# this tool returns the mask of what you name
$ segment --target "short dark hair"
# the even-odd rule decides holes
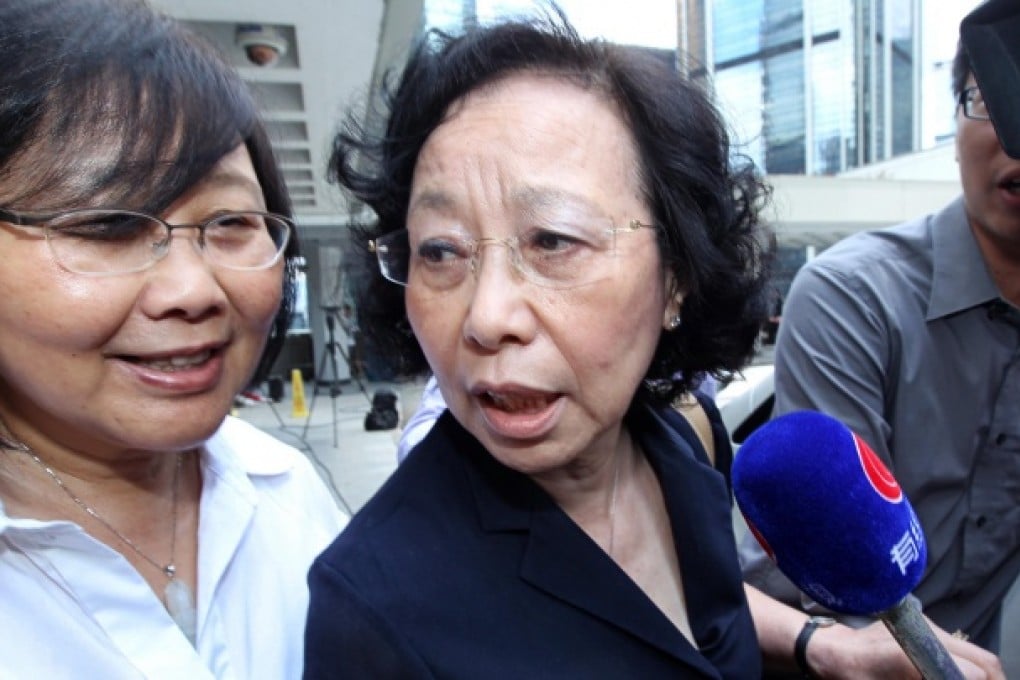
[[[329,176],[374,210],[378,221],[360,228],[361,241],[404,227],[414,169],[423,144],[444,118],[451,103],[469,93],[511,74],[525,72],[548,74],[586,89],[599,91],[614,101],[634,135],[645,197],[653,213],[663,265],[684,292],[682,328],[662,334],[646,378],[670,399],[691,388],[703,373],[721,377],[744,366],[753,354],[761,324],[767,313],[767,286],[770,259],[766,229],[759,214],[770,192],[751,163],[732,152],[725,125],[703,87],[643,50],[581,38],[562,15],[546,15],[471,27],[458,37],[438,30],[429,31],[417,43],[398,81],[387,79],[383,100],[384,130],[372,120],[349,116],[334,139]],[[368,286],[360,295],[360,323],[382,354],[401,358],[397,370],[414,373],[428,368],[420,347],[410,333],[401,288],[382,279],[371,261]]]
[[[955,99],[958,100],[966,86],[967,79],[971,73],[971,68],[970,59],[962,40],[957,42],[957,47],[952,64],[952,91]]]
[[[44,211],[86,206],[126,208],[159,214],[202,177],[230,150],[243,142],[250,154],[269,211],[291,216],[291,203],[251,93],[236,72],[213,47],[172,18],[158,12],[140,0],[4,0],[0,5],[0,172],[0,201],[4,206],[28,211]],[[255,376],[263,378],[282,346],[294,307],[297,243],[295,234],[285,254],[287,262],[282,303]]]

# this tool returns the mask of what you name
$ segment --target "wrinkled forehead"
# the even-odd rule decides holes
[[[589,212],[594,204],[601,215],[613,212],[608,204],[626,203],[629,213],[645,204],[639,150],[628,120],[613,99],[561,75],[542,72],[517,72],[470,91],[448,106],[443,121],[430,132],[417,157],[410,191],[409,210],[427,208],[434,212],[454,212],[453,208],[473,198],[493,207],[496,203],[521,212],[544,212],[549,208]]]

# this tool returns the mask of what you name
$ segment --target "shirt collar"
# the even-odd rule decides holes
[[[932,218],[933,268],[933,277],[926,318],[929,321],[950,315],[985,304],[1000,297],[1000,293],[990,275],[981,252],[972,232],[969,220],[965,210],[964,199],[960,196]]]
[[[220,427],[206,443],[205,447],[209,457],[211,465],[218,469],[228,466],[238,468],[247,475],[256,476],[274,476],[288,473],[294,466],[296,461],[293,447],[269,436],[261,430],[237,418],[228,416]]]
[[[22,532],[29,533],[37,531],[44,531],[54,534],[70,534],[77,530],[77,525],[65,520],[49,521],[19,517],[11,517],[6,514],[6,508],[2,498],[0,501],[0,537],[10,531],[17,533]]]
[[[288,473],[296,463],[293,448],[271,437],[242,420],[228,416],[219,428],[207,442],[202,456],[204,475],[208,484],[208,473],[214,473],[218,478],[233,482],[232,486],[253,502],[256,494],[248,479],[249,476],[269,477]],[[78,525],[67,521],[44,521],[36,519],[8,516],[2,499],[0,499],[0,536],[10,529],[28,532],[45,530],[51,532],[75,531]]]

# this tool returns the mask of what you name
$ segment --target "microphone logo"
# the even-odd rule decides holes
[[[904,497],[900,486],[891,473],[881,460],[861,437],[855,433],[852,433],[859,460],[866,477],[872,487],[880,497],[891,503],[900,503]]]
[[[776,562],[776,556],[768,542],[749,518],[741,511],[748,529],[772,561]]]

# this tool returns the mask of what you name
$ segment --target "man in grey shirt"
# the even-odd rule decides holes
[[[889,464],[919,516],[928,544],[928,570],[915,592],[932,622],[993,652],[998,652],[1001,602],[1020,571],[1020,162],[1003,153],[964,51],[960,49],[954,62],[953,87],[958,98],[956,147],[964,194],[940,212],[893,228],[855,235],[832,247],[799,271],[787,301],[776,350],[776,415],[808,408],[839,418],[862,437]],[[746,582],[787,603],[811,609],[750,538],[741,546]],[[799,662],[815,673],[835,644],[847,647],[849,628],[834,626],[819,630]],[[765,621],[755,613],[760,636]]]

